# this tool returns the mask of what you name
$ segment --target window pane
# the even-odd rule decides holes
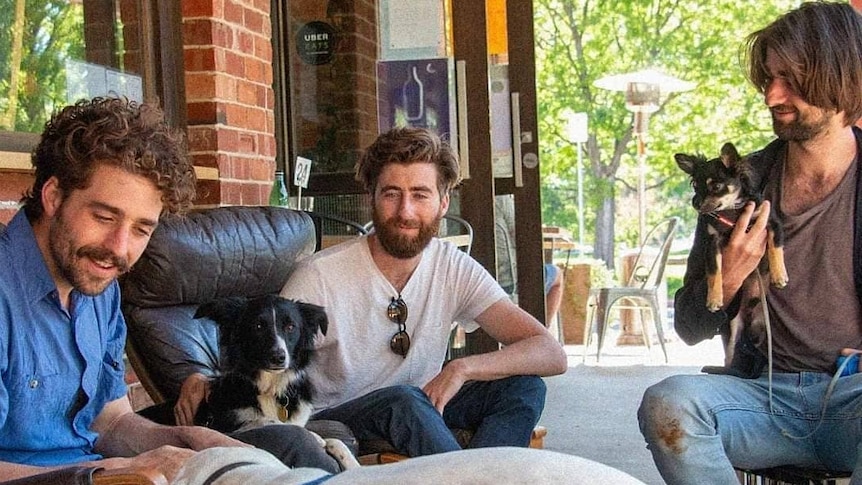
[[[84,98],[113,95],[125,96],[139,101],[143,99],[142,69],[144,54],[140,23],[140,2],[128,0],[0,0],[0,107],[0,131],[39,133],[49,116],[56,108]]]
[[[312,173],[350,173],[361,149],[369,144],[377,135],[377,115],[375,70],[378,48],[377,39],[376,2],[361,2],[305,0],[290,0],[288,4],[287,33],[290,85],[290,111],[291,119],[290,148],[292,153],[312,160]]]

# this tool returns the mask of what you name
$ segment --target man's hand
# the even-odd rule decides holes
[[[168,428],[175,433],[174,440],[170,441],[173,445],[187,448],[198,451],[214,447],[252,447],[252,446],[214,430],[208,428],[197,426],[190,426],[186,427]]]
[[[759,214],[749,229],[755,206],[754,202],[747,203],[736,223],[727,245],[722,249],[722,261],[721,268],[724,298],[723,304],[725,308],[735,296],[745,280],[757,267],[766,251],[767,241],[767,225],[771,208],[770,201],[764,201],[761,205]]]
[[[839,360],[835,363],[839,367],[844,359],[852,358],[856,355],[856,359],[852,360],[848,365],[856,361],[856,365],[852,368],[845,368],[841,376],[851,375],[862,371],[862,358],[858,358],[862,354],[862,350],[850,348],[843,348],[840,352]]]
[[[183,382],[177,402],[174,408],[175,421],[177,425],[186,426],[190,426],[194,424],[194,419],[201,402],[208,398],[210,387],[209,378],[200,373],[193,373]]]
[[[442,414],[445,407],[448,403],[461,388],[466,381],[464,365],[463,359],[456,359],[444,366],[440,373],[436,376],[423,387],[423,390],[437,410]]]

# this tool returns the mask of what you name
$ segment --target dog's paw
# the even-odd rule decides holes
[[[712,299],[708,299],[706,306],[709,311],[713,313],[718,311],[721,307],[723,303],[719,300]]]
[[[347,470],[353,468],[357,468],[361,466],[358,461],[342,441],[334,438],[324,439],[325,443],[324,450],[338,462],[342,470]]]
[[[314,437],[321,447],[326,448],[327,446],[328,439],[325,439],[318,434],[312,431],[308,432]]]
[[[789,280],[786,274],[782,275],[773,275],[771,278],[771,284],[775,287],[780,289],[786,287]]]

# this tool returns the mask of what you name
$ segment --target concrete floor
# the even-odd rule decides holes
[[[596,363],[595,342],[590,349],[590,354],[583,363],[583,345],[565,345],[569,360],[569,369],[564,375],[547,378],[548,391],[545,410],[539,424],[549,428],[544,448],[594,460],[624,471],[648,484],[663,484],[639,431],[636,414],[643,392],[648,386],[668,376],[683,373],[698,373],[702,365],[721,365],[724,356],[718,338],[690,347],[673,336],[667,346],[670,361],[666,365],[660,348],[655,344],[650,351],[642,346],[621,347],[615,345],[616,335],[610,334],[606,340],[600,362]]]

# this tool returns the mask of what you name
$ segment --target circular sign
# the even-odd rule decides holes
[[[336,41],[336,31],[332,26],[324,22],[318,21],[312,21],[302,26],[296,34],[296,40],[297,52],[300,57],[305,63],[313,65],[320,65],[330,63],[334,56]]]

